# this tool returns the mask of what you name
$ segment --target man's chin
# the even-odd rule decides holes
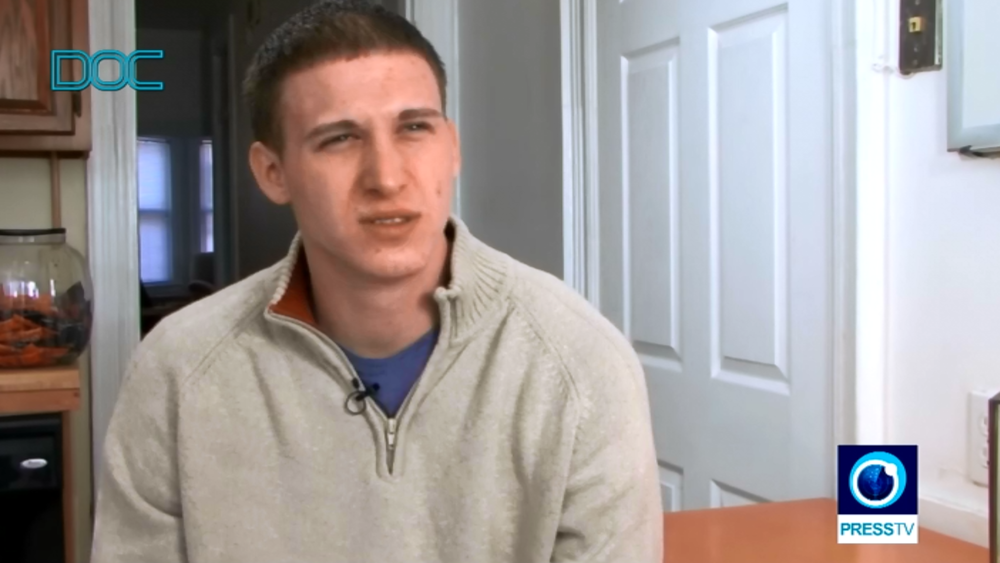
[[[446,267],[449,244],[442,236],[442,244],[413,244],[412,240],[407,244],[397,246],[384,244],[371,245],[363,253],[355,255],[354,265],[374,282],[381,280],[388,282],[423,276],[434,277],[440,276],[442,269]]]
[[[429,266],[429,260],[423,256],[418,256],[412,253],[399,253],[395,256],[382,255],[375,258],[369,258],[356,263],[356,267],[365,277],[369,278],[374,282],[380,281],[389,282],[416,277],[425,272]]]

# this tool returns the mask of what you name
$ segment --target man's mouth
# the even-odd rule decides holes
[[[418,212],[406,210],[396,210],[369,214],[362,217],[361,222],[367,224],[385,226],[401,225],[416,220],[420,215]]]

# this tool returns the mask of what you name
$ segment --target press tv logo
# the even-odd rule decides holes
[[[874,446],[840,445],[838,451],[838,543],[863,544],[918,544],[917,445]]]

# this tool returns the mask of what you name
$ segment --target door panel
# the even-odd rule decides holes
[[[629,336],[646,370],[666,510],[705,508],[816,496],[832,496],[831,363],[829,173],[826,1],[814,0],[602,0],[598,2],[601,310]]]

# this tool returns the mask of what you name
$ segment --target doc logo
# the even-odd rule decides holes
[[[847,446],[838,446],[838,542],[879,544],[886,543],[918,543],[917,503],[917,446]]]

